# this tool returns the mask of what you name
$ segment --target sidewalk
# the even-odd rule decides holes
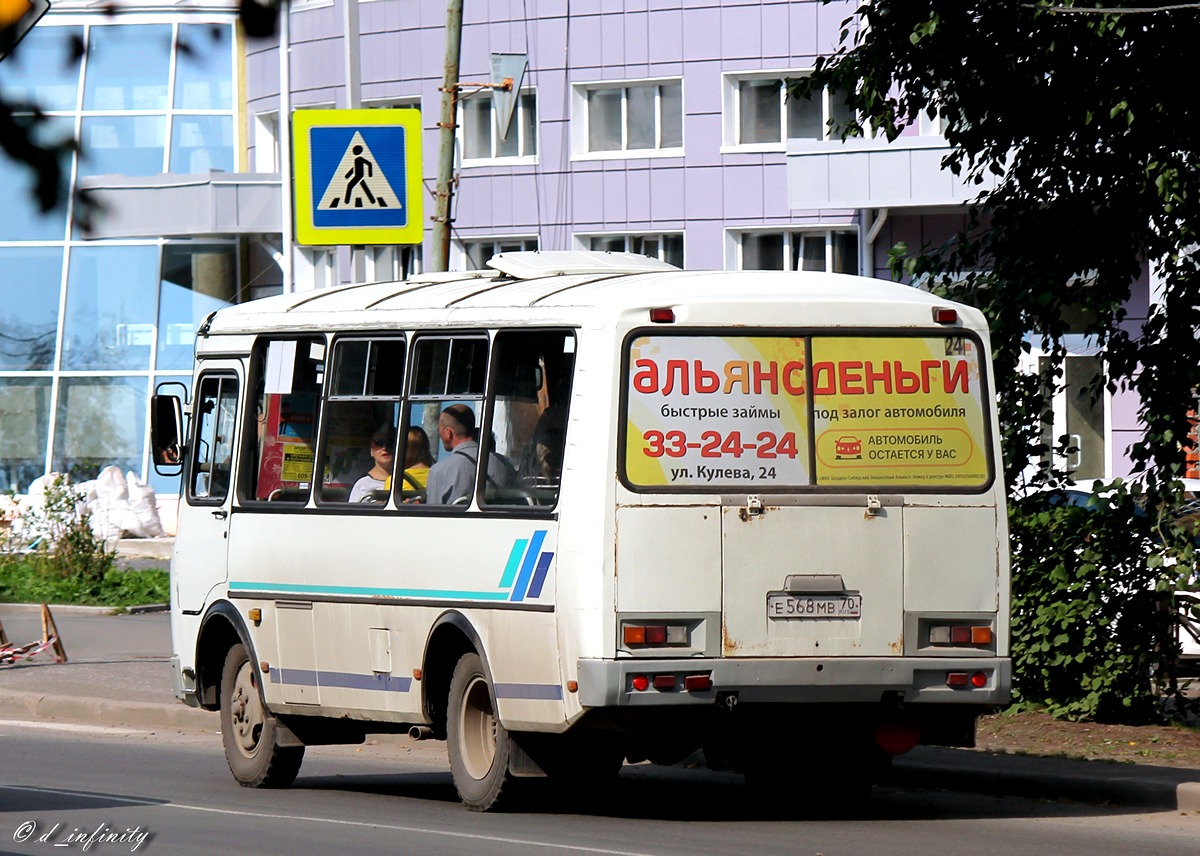
[[[174,699],[169,664],[170,646],[169,615],[163,612],[115,616],[87,607],[53,607],[53,614],[70,662],[57,665],[47,653],[0,669],[0,719],[63,720],[108,725],[219,730],[218,714],[187,707]],[[1200,811],[1200,769],[1000,755],[964,750],[920,747],[896,759],[890,783],[901,786],[1118,805],[1157,810]],[[41,638],[40,609],[0,604],[0,619],[11,643],[20,644]]]

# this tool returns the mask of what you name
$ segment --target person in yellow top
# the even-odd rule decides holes
[[[402,490],[407,493],[413,491],[419,491],[423,493],[426,487],[430,468],[433,462],[429,438],[426,432],[420,426],[410,426],[407,432]]]

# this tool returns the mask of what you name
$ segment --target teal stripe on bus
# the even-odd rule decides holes
[[[528,539],[517,539],[514,543],[506,566],[499,584],[500,588],[507,590],[511,588],[525,551],[529,543]]]
[[[230,581],[229,585],[230,591],[260,591],[266,593],[295,594],[373,596],[416,598],[437,598],[471,600],[504,601],[510,597],[508,591],[471,591],[428,589],[352,587],[345,586],[235,581]]]

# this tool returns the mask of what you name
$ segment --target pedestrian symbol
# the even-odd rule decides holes
[[[400,208],[401,204],[383,173],[376,169],[373,155],[365,143],[360,133],[355,133],[350,147],[343,156],[318,206],[318,210],[332,210],[343,206],[387,208]]]
[[[309,245],[418,243],[422,240],[420,134],[419,112],[414,110],[296,110],[293,119],[295,145],[296,229],[297,243]]]

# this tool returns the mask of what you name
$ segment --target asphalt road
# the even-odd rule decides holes
[[[519,856],[534,854],[814,854],[822,856],[970,854],[1051,854],[1073,856],[1196,854],[1200,818],[1175,812],[1154,812],[912,789],[879,788],[864,816],[842,820],[799,820],[765,812],[750,802],[739,777],[672,768],[627,767],[606,801],[579,804],[542,790],[522,812],[483,815],[466,811],[456,800],[440,744],[412,746],[376,745],[311,749],[296,786],[286,791],[257,791],[238,788],[225,767],[218,737],[208,734],[0,721],[0,852],[17,854],[110,853],[196,854],[253,853],[263,856],[314,854],[497,854]]]

